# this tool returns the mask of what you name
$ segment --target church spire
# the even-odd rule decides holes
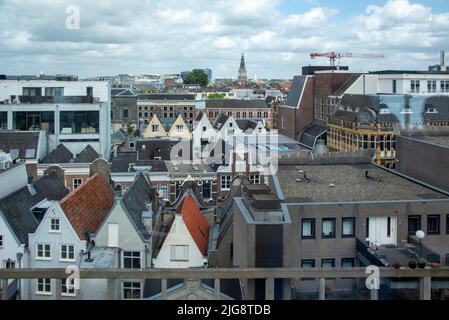
[[[242,53],[240,65],[240,69],[242,70],[246,70],[244,55],[243,53]]]
[[[247,72],[245,63],[244,54],[242,53],[240,65],[240,67],[238,71],[238,82],[242,84],[246,83],[247,81]]]

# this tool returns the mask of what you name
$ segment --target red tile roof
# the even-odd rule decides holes
[[[207,221],[201,212],[199,206],[195,200],[192,196],[186,196],[183,200],[181,206],[181,213],[185,224],[201,253],[205,256],[207,255],[208,243],[210,227]]]
[[[81,240],[86,240],[85,232],[94,233],[97,231],[113,206],[115,199],[114,193],[106,178],[101,174],[97,172],[76,189],[70,193],[60,201],[60,205],[65,214]]]

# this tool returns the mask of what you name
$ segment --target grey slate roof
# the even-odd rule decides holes
[[[285,101],[285,105],[287,106],[294,107],[298,107],[299,102],[303,88],[306,82],[307,77],[305,76],[294,76],[291,89],[290,90]]]
[[[58,179],[54,173],[53,173],[34,182],[34,189],[37,194],[32,195],[28,187],[26,186],[18,190],[12,194],[0,200],[0,210],[5,217],[8,223],[22,244],[26,244],[28,241],[28,234],[34,232],[38,226],[38,222],[29,209],[44,199],[45,199],[58,201],[68,194],[69,190],[65,187],[64,182]]]
[[[155,189],[152,189],[151,184],[147,177],[144,174],[140,173],[134,182],[123,197],[122,201],[135,225],[143,238],[145,239],[149,239],[150,234],[142,222],[141,216],[144,211],[150,211],[147,205],[150,207],[154,218],[157,213],[159,207],[157,194]]]
[[[9,153],[15,149],[19,151],[19,159],[26,159],[26,149],[35,149],[35,155],[34,160],[37,156],[38,145],[39,139],[39,131],[26,131],[4,130],[0,130],[0,149],[7,153]]]
[[[202,117],[203,117],[203,113],[201,109],[197,114],[194,120],[195,122],[200,121],[201,121]]]
[[[220,112],[213,125],[214,128],[219,130],[225,124],[229,117],[229,116],[222,112]]]
[[[91,145],[87,145],[80,153],[76,155],[75,163],[90,163],[97,159],[100,156]]]
[[[210,99],[206,101],[205,108],[221,109],[226,108],[246,108],[251,109],[266,108],[270,108],[270,107],[265,100],[254,100],[234,99]]]
[[[236,119],[236,122],[240,129],[244,131],[245,131],[248,129],[255,129],[257,126],[258,122],[251,119]]]
[[[156,157],[161,157],[161,160],[171,160],[171,149],[179,143],[191,143],[189,142],[184,142],[176,141],[168,139],[150,139],[146,140],[137,141],[136,146],[136,150],[138,153],[138,160],[152,160]]]
[[[69,163],[73,156],[72,152],[66,148],[63,144],[59,144],[56,148],[49,153],[42,161],[42,163],[52,163],[50,164],[57,163]]]

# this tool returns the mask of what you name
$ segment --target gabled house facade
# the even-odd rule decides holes
[[[31,209],[39,224],[35,231],[28,236],[30,253],[29,268],[66,268],[72,266],[79,266],[86,258],[90,260],[90,249],[96,245],[91,240],[91,235],[95,234],[114,204],[114,193],[107,180],[101,173],[97,172],[84,182],[81,186],[64,197],[60,202],[43,200]],[[30,289],[28,298],[35,300],[42,300],[55,298],[57,287],[56,280],[44,279],[31,279],[28,284]],[[64,280],[61,284],[62,298],[75,299],[79,297],[82,286],[78,289],[66,287]],[[88,293],[84,292],[82,297],[89,298]],[[106,288],[106,280],[102,284],[104,291]]]
[[[153,262],[155,268],[184,268],[203,267],[207,266],[207,251],[210,228],[209,224],[204,216],[201,212],[198,203],[192,195],[186,193],[173,216],[171,223],[165,232],[167,233],[160,249],[155,254]]]
[[[96,234],[94,238],[97,246],[119,249],[119,268],[132,269],[151,268],[151,234],[153,222],[161,209],[156,188],[153,188],[146,174],[140,173],[134,182],[128,189],[126,193],[121,198],[117,198],[113,207]],[[144,282],[140,280],[125,279],[120,281],[120,285],[117,286],[117,297],[123,299],[139,299],[143,297]]]
[[[159,138],[167,136],[167,133],[161,121],[157,115],[155,113],[149,122],[145,130],[144,135],[145,138]]]
[[[178,114],[176,118],[176,119],[167,133],[170,138],[184,139],[189,140],[192,138],[192,134],[184,120],[181,114]]]
[[[208,161],[210,151],[207,151],[212,148],[214,143],[217,141],[217,131],[212,125],[207,116],[200,110],[195,119],[192,135],[192,149],[193,161]]]

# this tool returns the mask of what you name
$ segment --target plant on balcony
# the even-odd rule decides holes
[[[423,259],[419,259],[421,260],[418,260],[418,267],[422,269],[424,269],[426,265],[425,261]]]
[[[410,260],[408,264],[411,269],[416,269],[417,265],[417,262],[414,260]]]
[[[432,262],[431,265],[432,268],[439,268],[440,267],[440,263],[438,262]]]
[[[401,264],[397,262],[392,266],[396,269],[400,269],[401,268]]]

